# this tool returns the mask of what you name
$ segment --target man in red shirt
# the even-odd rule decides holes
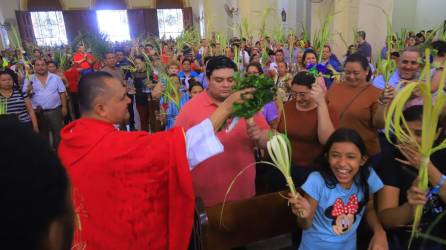
[[[94,63],[96,59],[94,58],[92,54],[85,51],[85,47],[82,43],[78,48],[77,52],[73,54],[73,63],[81,74],[81,75],[85,75],[92,72],[93,70],[92,66]]]
[[[253,150],[255,146],[266,148],[266,143],[268,139],[267,134],[269,127],[263,115],[259,113],[253,117],[255,124],[248,125],[244,119],[240,120],[233,130],[227,133],[224,129],[216,134],[224,146],[225,152],[210,158],[197,166],[192,172],[192,177],[195,193],[202,198],[207,207],[220,203],[224,200],[226,192],[235,176],[241,171],[255,162]],[[206,67],[206,76],[209,83],[208,90],[193,98],[183,107],[178,116],[175,125],[183,127],[187,129],[199,123],[208,117],[231,95],[234,82],[233,75],[236,68],[235,63],[225,56],[218,56],[209,60]],[[247,169],[245,173],[239,177],[237,181],[233,186],[231,192],[228,197],[228,200],[238,200],[250,198],[255,195],[255,166]]]
[[[75,118],[78,119],[80,116],[79,98],[78,95],[78,85],[80,78],[80,73],[76,68],[74,65],[66,71],[64,72],[64,76],[65,76],[68,82],[68,87],[71,104],[73,108]]]

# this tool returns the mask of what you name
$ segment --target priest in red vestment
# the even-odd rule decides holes
[[[216,128],[220,128],[232,111],[232,104],[251,97],[252,89],[242,90],[231,95],[216,111],[210,118],[184,132],[183,128],[174,128],[166,132],[151,134],[144,132],[128,132],[118,131],[113,125],[124,123],[129,116],[127,107],[130,102],[126,89],[121,83],[106,72],[95,72],[83,77],[79,84],[79,99],[84,112],[82,118],[66,126],[62,131],[62,140],[58,152],[63,164],[67,169],[72,186],[72,192],[77,224],[74,242],[76,249],[97,250],[165,249],[174,250],[187,249],[193,224],[194,199],[190,170],[204,160],[223,151],[223,147],[215,134]]]

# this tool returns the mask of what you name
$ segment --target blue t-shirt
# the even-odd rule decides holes
[[[350,189],[345,189],[337,183],[335,188],[328,188],[324,180],[319,172],[312,172],[309,176],[301,188],[311,197],[317,201],[317,206],[313,220],[312,226],[308,230],[303,230],[302,240],[298,250],[312,250],[316,249],[333,250],[351,250],[356,249],[356,231],[365,211],[364,190],[359,186],[354,183]],[[368,181],[370,195],[380,190],[384,185],[373,169],[371,169]]]

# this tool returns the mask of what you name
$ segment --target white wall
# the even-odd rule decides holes
[[[375,60],[378,57],[382,48],[385,44],[385,39],[387,35],[387,20],[386,16],[381,9],[371,6],[367,3],[363,3],[363,1],[360,1],[358,17],[358,29],[366,31],[366,40],[371,44],[372,48],[372,56]],[[392,18],[393,1],[387,0],[374,0],[373,3],[382,8],[386,11],[390,18]],[[392,22],[392,20],[389,21]]]
[[[392,18],[394,31],[398,32],[403,28],[413,29],[415,27],[416,11],[417,0],[394,0],[394,6]]]
[[[418,31],[423,29],[427,30],[437,28],[438,26],[443,24],[444,20],[446,20],[446,0],[417,0],[416,12],[415,29]]]
[[[3,23],[7,22],[13,25],[17,25],[16,24],[15,10],[19,10],[20,5],[20,1],[18,0],[0,0],[0,24],[5,24]],[[0,32],[0,49],[4,49],[6,45],[5,43],[7,38],[2,36],[6,35],[6,33],[4,32]]]
[[[11,21],[15,22],[16,19],[15,14],[15,10],[19,10],[19,0],[0,0],[0,23],[4,23],[4,21]]]
[[[393,18],[393,22],[394,30],[398,32],[401,28],[405,28],[417,32],[423,29],[425,30],[434,29],[441,25],[446,18],[446,0],[394,0]]]

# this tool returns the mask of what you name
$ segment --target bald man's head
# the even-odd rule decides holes
[[[106,79],[113,79],[112,75],[106,72],[98,71],[100,72],[95,72],[84,76],[80,79],[79,86],[79,98],[80,104],[84,111],[90,111],[93,109],[95,101],[98,96],[102,96],[107,95],[107,91],[108,87],[106,83]]]
[[[91,117],[115,124],[123,124],[129,119],[128,106],[131,102],[130,98],[127,95],[127,90],[125,86],[123,86],[122,82],[106,72],[95,72],[85,76],[80,80],[79,87],[79,95],[80,103],[85,115]]]

